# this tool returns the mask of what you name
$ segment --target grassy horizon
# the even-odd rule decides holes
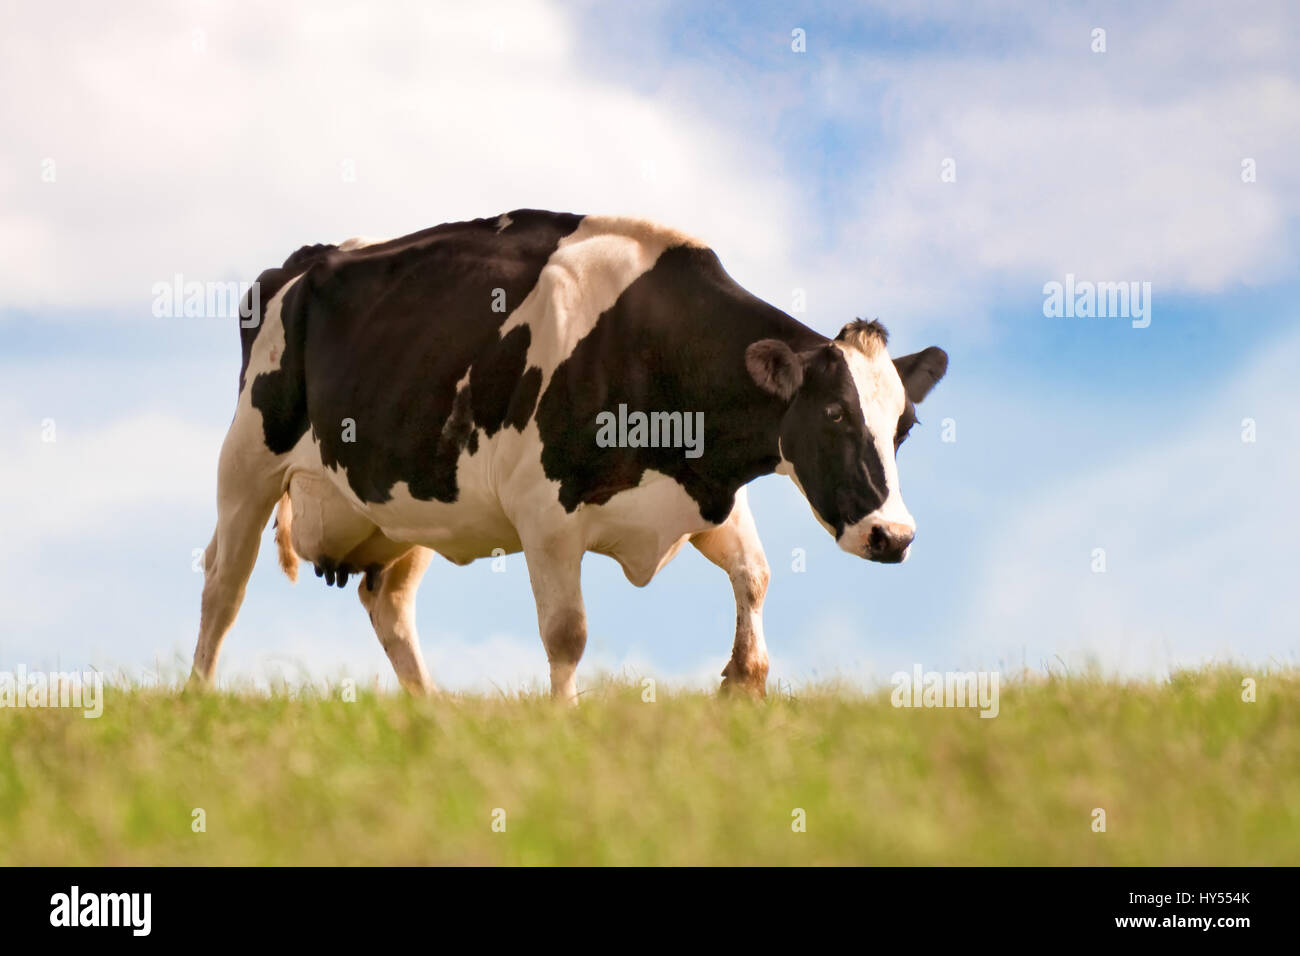
[[[1295,865],[1300,862],[1300,670],[1217,667],[1154,681],[1116,681],[1093,675],[1003,677],[998,717],[984,720],[975,709],[894,708],[888,690],[865,693],[825,686],[774,694],[761,704],[657,687],[655,702],[644,702],[642,684],[607,678],[592,685],[575,711],[557,707],[540,694],[451,695],[425,700],[359,689],[350,703],[339,688],[180,695],[174,687],[108,686],[99,720],[68,709],[0,709],[0,865],[727,864]],[[1242,678],[1256,680],[1256,701],[1242,700]],[[1106,810],[1106,833],[1093,832],[1094,808]],[[193,832],[194,810],[204,810],[206,832]],[[793,832],[796,808],[803,811],[807,831]]]

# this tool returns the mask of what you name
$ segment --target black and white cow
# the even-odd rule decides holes
[[[446,224],[394,240],[305,247],[259,278],[258,321],[246,323],[237,409],[218,462],[218,524],[206,552],[201,622],[191,681],[210,682],[222,642],[237,614],[267,520],[279,501],[277,535],[282,563],[292,578],[300,554],[331,584],[360,575],[359,595],[403,686],[414,692],[432,691],[415,630],[414,595],[434,551],[459,565],[495,553],[525,553],[555,697],[572,702],[587,634],[579,568],[585,551],[612,556],[634,585],[644,586],[688,541],[730,575],[738,608],[736,636],[722,686],[762,696],[769,667],[760,614],[770,574],[745,497],[745,484],[772,471],[790,475],[842,549],[873,561],[903,561],[915,527],[900,495],[895,453],[915,420],[914,409],[946,371],[947,355],[936,347],[890,361],[882,326],[856,320],[830,340],[737,286],[708,247],[673,230],[640,220],[517,210],[493,219]],[[627,412],[659,413],[665,441],[598,441],[602,421]],[[688,455],[667,428],[672,413],[703,414],[703,446]]]

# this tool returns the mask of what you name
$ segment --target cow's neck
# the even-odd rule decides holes
[[[700,316],[697,335],[688,346],[694,353],[717,354],[722,358],[719,373],[696,379],[694,390],[704,403],[707,443],[703,455],[689,467],[698,475],[698,489],[707,500],[701,501],[701,510],[707,520],[715,520],[724,505],[728,508],[737,490],[754,479],[776,471],[782,460],[779,441],[781,423],[789,404],[764,392],[751,380],[745,366],[745,351],[752,342],[767,338],[777,339],[797,353],[825,344],[829,340],[780,310],[752,296],[728,302],[728,307],[710,316]]]

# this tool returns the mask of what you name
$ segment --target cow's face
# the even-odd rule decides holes
[[[791,475],[818,517],[843,550],[874,561],[894,564],[906,559],[916,526],[902,499],[895,453],[916,421],[915,408],[947,370],[947,354],[934,347],[892,361],[887,352],[885,330],[876,322],[857,321],[846,326],[832,343],[798,354],[775,338],[753,343],[746,352],[746,365],[758,385],[788,402],[780,430],[781,471]]]

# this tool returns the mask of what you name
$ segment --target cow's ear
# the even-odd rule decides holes
[[[934,386],[945,375],[948,365],[948,357],[945,351],[937,347],[931,347],[922,351],[895,359],[894,362],[908,398],[914,403],[921,403]]]
[[[757,386],[787,402],[796,393],[803,379],[803,368],[800,359],[785,343],[775,339],[763,339],[753,343],[746,349],[745,358],[746,367]]]

